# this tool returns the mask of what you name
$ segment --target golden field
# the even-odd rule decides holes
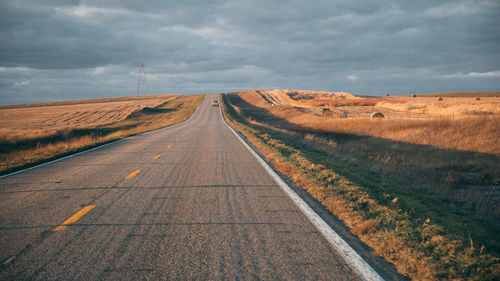
[[[445,94],[433,94],[444,97],[442,101],[426,95],[391,97],[374,97],[364,98],[356,97],[347,93],[336,93],[318,92],[319,99],[311,98],[315,92],[283,90],[249,90],[237,94],[244,102],[261,109],[291,127],[296,126],[318,131],[378,137],[406,142],[460,150],[500,154],[500,142],[497,141],[500,134],[498,130],[500,117],[500,93],[486,93],[479,100],[475,99],[483,94],[478,93],[474,97],[461,92],[464,97],[449,97]],[[370,119],[371,113],[380,112],[386,116],[383,121]],[[332,117],[324,117],[321,111],[327,107],[332,113]],[[349,118],[337,118],[337,113],[341,111],[347,112]],[[332,97],[328,100],[324,96],[329,94]],[[482,126],[474,126],[477,121]],[[291,94],[295,99],[289,98]]]
[[[204,95],[187,96],[175,95],[158,95],[156,96],[140,96],[86,100],[9,106],[0,107],[0,173],[6,173],[75,152],[132,135],[172,125],[186,120],[203,101]]]
[[[399,272],[416,280],[495,280],[500,274],[500,172],[500,132],[499,93],[463,93],[389,97],[360,97],[324,92],[315,99],[314,92],[280,90],[248,91],[223,95],[225,115],[231,125],[240,131],[266,158],[275,168],[309,193],[340,219],[378,255],[395,264]],[[384,119],[369,119],[375,110],[385,115]],[[348,118],[337,118],[335,113],[341,110],[348,112]],[[322,108],[329,108],[333,116],[323,116]]]
[[[21,105],[0,106],[0,139],[17,139],[30,138],[43,135],[49,135],[59,130],[69,128],[87,128],[119,121],[124,119],[131,114],[146,107],[155,107],[163,103],[176,97],[175,95],[157,95],[153,96],[135,96],[127,97],[95,99],[46,103],[25,104]]]
[[[264,108],[272,109],[271,112],[276,112],[280,109],[289,108],[299,109],[303,113],[309,113],[308,117],[316,121],[322,118],[322,108],[329,108],[334,115],[341,110],[346,111],[349,117],[356,118],[369,118],[373,112],[381,112],[389,119],[433,119],[447,117],[461,118],[482,115],[492,116],[500,114],[500,92],[477,93],[473,96],[469,93],[457,93],[452,96],[448,93],[436,94],[424,94],[413,96],[391,96],[357,97],[351,94],[343,92],[338,93],[284,90],[248,90],[238,94],[244,99],[253,105]]]

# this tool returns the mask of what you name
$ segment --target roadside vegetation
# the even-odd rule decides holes
[[[30,166],[106,143],[144,132],[161,128],[182,122],[189,118],[203,101],[205,95],[196,95],[194,96],[176,96],[158,105],[151,107],[144,107],[129,114],[124,119],[106,124],[83,127],[68,127],[45,133],[36,132],[32,135],[26,134],[19,135],[11,134],[0,137],[0,175]]]
[[[307,115],[301,116],[308,121],[301,124],[289,121],[296,117],[293,108],[259,107],[248,102],[237,94],[226,94],[222,96],[225,119],[260,151],[274,168],[286,175],[297,185],[303,188],[339,218],[378,255],[395,264],[399,272],[416,280],[497,280],[500,275],[500,242],[497,237],[500,232],[500,209],[499,205],[500,179],[500,148],[497,141],[500,130],[500,119],[496,117],[479,117],[455,120],[448,119],[432,120],[385,120],[353,119],[329,121],[321,125],[311,122]],[[280,115],[279,110],[286,112]]]

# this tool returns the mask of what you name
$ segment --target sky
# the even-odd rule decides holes
[[[315,0],[256,0],[190,0],[176,1],[98,0],[82,1],[60,0],[0,0],[0,105],[102,97],[136,95],[141,61],[144,61],[149,94],[196,94],[208,92],[228,92],[249,89],[282,89],[344,91],[361,95],[402,94],[459,91],[500,91],[500,0],[463,0],[457,1],[423,0],[414,1],[360,0]]]

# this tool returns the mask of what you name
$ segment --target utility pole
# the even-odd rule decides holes
[[[144,61],[141,61],[139,75],[139,77],[137,85],[137,94],[143,94],[148,92],[148,86],[146,77],[145,66],[143,62]]]

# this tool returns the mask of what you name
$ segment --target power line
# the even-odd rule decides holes
[[[143,62],[144,61],[141,61],[139,75],[139,77],[137,85],[137,93],[140,94],[142,93],[143,94],[148,92],[148,86],[146,77],[145,66]]]

